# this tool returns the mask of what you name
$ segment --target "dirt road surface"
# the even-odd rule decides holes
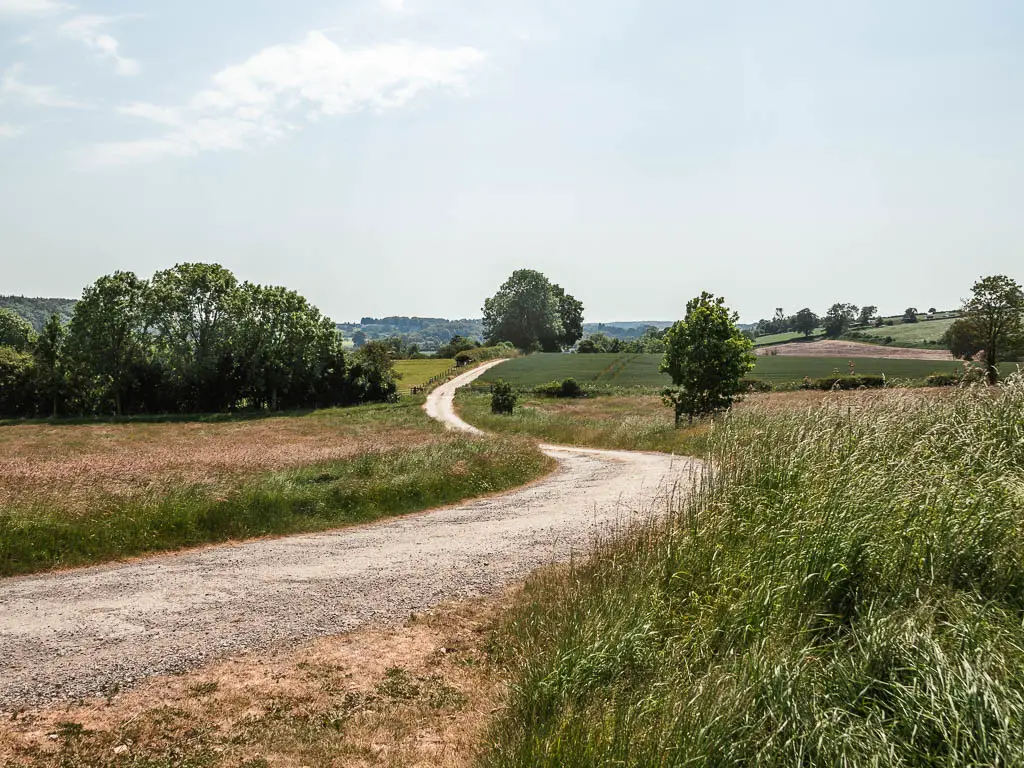
[[[265,648],[319,636],[340,634],[370,623],[388,624],[445,601],[490,593],[538,567],[586,550],[600,531],[664,509],[676,492],[689,487],[701,464],[697,460],[661,455],[545,446],[560,464],[554,474],[525,488],[498,496],[358,528],[213,547],[126,563],[0,581],[0,710],[122,690],[153,674],[185,670],[244,649]],[[427,412],[455,428],[474,431],[455,416],[452,404],[453,391],[480,375],[489,365],[472,370],[431,393]]]

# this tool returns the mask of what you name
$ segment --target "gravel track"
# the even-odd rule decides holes
[[[601,531],[664,508],[679,489],[689,488],[700,461],[665,455],[543,446],[560,464],[546,479],[506,494],[356,528],[218,546],[138,561],[0,581],[0,711],[126,689],[149,675],[185,670],[230,653],[349,631],[368,623],[396,622],[443,601],[487,594],[526,575],[533,569],[586,550]],[[454,392],[497,362],[466,373],[432,392],[426,412],[454,428],[478,432],[457,418],[452,403]]]

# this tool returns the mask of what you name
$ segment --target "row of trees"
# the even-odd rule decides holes
[[[127,271],[101,277],[84,291],[67,326],[55,314],[38,334],[11,312],[0,315],[0,408],[3,415],[129,413],[210,412],[240,409],[271,410],[339,405],[392,399],[398,389],[388,349],[381,344],[368,344],[355,355],[346,356],[334,323],[297,293],[286,288],[238,282],[234,275],[220,265],[189,263],[156,273],[149,281]]]
[[[659,329],[653,326],[647,326],[640,337],[634,339],[624,340],[609,336],[601,332],[595,333],[580,341],[575,351],[582,354],[597,353],[661,354],[666,351],[665,337],[668,329]]]

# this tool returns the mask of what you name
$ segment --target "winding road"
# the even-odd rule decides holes
[[[370,622],[395,622],[444,601],[487,594],[528,574],[533,569],[586,550],[600,531],[664,509],[678,490],[689,488],[701,464],[697,460],[664,455],[542,446],[560,464],[553,474],[522,489],[429,512],[338,531],[217,546],[130,562],[0,581],[0,711],[128,688],[149,675],[186,670],[228,653],[346,632]],[[425,405],[428,414],[455,429],[478,433],[454,414],[453,393],[499,361],[471,370],[433,391]]]

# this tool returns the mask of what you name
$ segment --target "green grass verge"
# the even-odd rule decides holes
[[[159,498],[99,501],[87,513],[72,515],[62,508],[36,506],[0,510],[0,577],[55,568],[96,563],[140,554],[180,549],[204,544],[272,535],[319,531],[425,509],[519,486],[542,475],[553,463],[528,442],[509,438],[468,439],[451,435],[434,444],[408,449],[366,453],[349,460],[335,461],[259,476],[224,498],[215,498],[204,488],[185,488]]]
[[[571,377],[595,390],[634,389],[659,390],[670,385],[669,376],[659,372],[662,354],[557,354],[533,354],[508,361],[482,375],[475,386],[482,388],[501,378],[520,390],[531,389],[542,384]],[[844,375],[849,372],[848,357],[801,357],[780,355],[759,357],[749,377],[780,384],[801,382],[806,376],[813,379],[831,376],[836,371]],[[856,373],[867,375],[884,375],[888,378],[920,380],[935,372],[951,373],[961,369],[963,364],[953,361],[910,360],[875,358],[853,358]],[[1004,366],[1007,373],[1016,367]]]
[[[1024,499],[1024,379],[1019,377],[1000,391],[953,390],[939,399],[908,393],[800,412],[747,409],[728,418],[710,437],[710,454],[716,471],[676,513],[601,546],[588,562],[533,578],[494,642],[496,658],[509,667],[511,698],[487,738],[486,768],[616,765],[699,766],[1024,766],[1024,542],[1020,512]]]
[[[806,337],[803,333],[795,332],[790,332],[760,336],[754,339],[754,347],[804,340],[808,338],[813,339],[822,338],[824,335],[824,330],[820,328],[812,333],[810,337]]]

